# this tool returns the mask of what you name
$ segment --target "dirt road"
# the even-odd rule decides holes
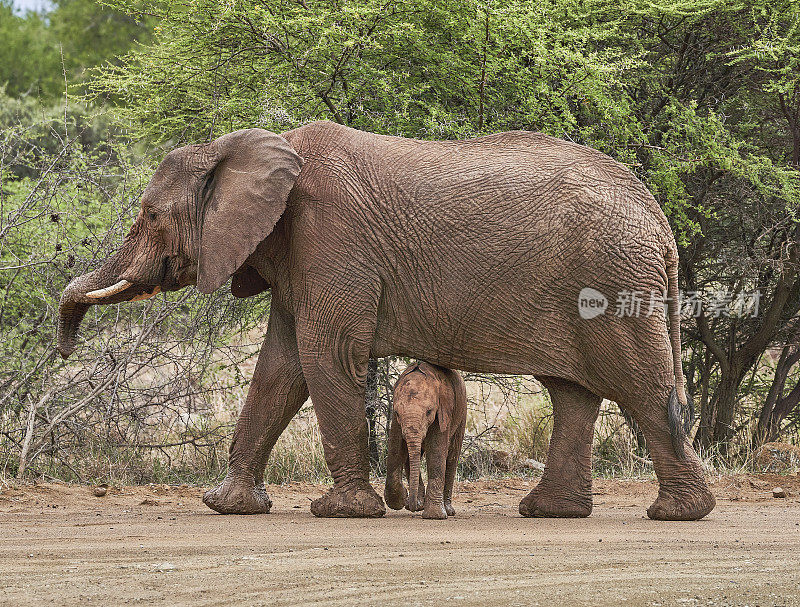
[[[91,487],[50,485],[4,488],[0,496],[0,605],[126,604],[187,605],[460,605],[800,605],[800,477],[740,476],[716,478],[713,485],[719,505],[707,520],[691,523],[658,523],[642,517],[656,493],[655,483],[639,481],[596,481],[594,514],[586,520],[526,520],[515,514],[518,502],[536,481],[507,480],[460,484],[456,497],[457,519],[426,521],[407,512],[393,512],[378,520],[316,520],[309,512],[309,501],[324,489],[306,484],[271,488],[273,514],[247,517],[214,515],[200,503],[201,489],[163,486],[111,488],[104,498],[93,497]],[[786,499],[772,498],[772,487],[779,484],[790,492]]]

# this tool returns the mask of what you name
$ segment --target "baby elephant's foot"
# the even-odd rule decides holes
[[[430,500],[426,502],[422,517],[424,519],[433,519],[440,520],[448,518],[448,514],[444,505],[442,502],[437,502]]]
[[[519,511],[522,516],[531,517],[580,518],[589,516],[592,511],[592,503],[591,490],[580,492],[569,491],[562,487],[552,486],[541,481],[521,502],[519,506]]]
[[[262,514],[269,513],[272,503],[267,493],[263,482],[257,485],[234,479],[228,476],[221,484],[205,493],[202,501],[211,509],[223,514]]]
[[[456,513],[454,508],[452,505],[451,501],[445,501],[444,503],[444,507],[447,515],[450,516],[455,516]]]
[[[418,512],[424,510],[424,498],[418,498],[415,504],[410,504],[408,497],[406,497],[405,502],[405,508],[412,512]]]
[[[335,517],[372,518],[384,516],[386,511],[382,500],[369,483],[361,483],[344,487],[333,487],[323,496],[313,501],[311,505],[311,513],[318,517]]]
[[[387,506],[394,510],[400,510],[404,508],[407,500],[407,491],[405,487],[400,484],[399,488],[397,487],[387,485],[385,490],[384,497]]]
[[[417,512],[422,511],[424,507],[423,503],[419,500],[414,504],[410,504],[407,497],[405,503],[405,508],[412,512]]]

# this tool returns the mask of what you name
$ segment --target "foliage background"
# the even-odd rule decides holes
[[[54,316],[60,291],[70,278],[94,266],[120,242],[135,211],[139,193],[166,148],[206,140],[238,128],[258,126],[279,132],[315,119],[334,120],[360,129],[426,139],[470,137],[508,129],[538,130],[600,149],[629,166],[653,191],[672,223],[681,251],[681,287],[688,292],[761,293],[760,312],[755,318],[717,315],[710,308],[683,321],[685,372],[699,416],[693,430],[696,446],[713,462],[741,465],[764,440],[798,441],[800,343],[797,209],[800,193],[800,6],[790,1],[640,0],[449,1],[246,0],[58,0],[46,14],[15,12],[9,0],[0,0],[0,127],[0,459],[4,475],[41,474],[83,479],[106,475],[137,480],[217,476],[224,469],[224,448],[245,388],[269,303],[268,296],[242,306],[223,293],[206,299],[192,291],[159,297],[154,303],[91,309],[78,358],[67,365],[53,357]],[[463,473],[492,469],[498,456],[491,449],[509,451],[516,465],[531,457],[545,457],[550,404],[536,384],[525,378],[473,377],[470,449]],[[307,406],[273,453],[272,480],[325,474],[312,414]],[[609,404],[599,425],[595,452],[599,470],[622,470],[647,460],[640,439]],[[370,395],[377,471],[395,361],[376,364],[376,390]]]

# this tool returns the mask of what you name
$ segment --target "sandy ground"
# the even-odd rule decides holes
[[[207,510],[200,501],[201,489],[183,486],[112,487],[104,498],[94,497],[91,487],[54,484],[4,488],[0,494],[0,605],[124,604],[189,605],[464,605],[800,605],[800,476],[755,475],[712,478],[719,506],[706,520],[690,523],[659,523],[644,518],[645,509],[656,495],[653,481],[596,481],[594,515],[583,520],[521,519],[516,505],[536,481],[508,480],[461,483],[455,499],[458,516],[444,521],[426,521],[408,512],[393,512],[378,520],[314,519],[308,503],[325,488],[301,484],[269,488],[274,504],[271,515],[222,517]],[[776,484],[790,493],[784,500],[771,497]]]

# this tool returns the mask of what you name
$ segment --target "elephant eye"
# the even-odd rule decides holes
[[[157,213],[153,210],[149,210],[148,212],[147,210],[147,215],[148,219],[152,222],[156,221],[157,217]]]

